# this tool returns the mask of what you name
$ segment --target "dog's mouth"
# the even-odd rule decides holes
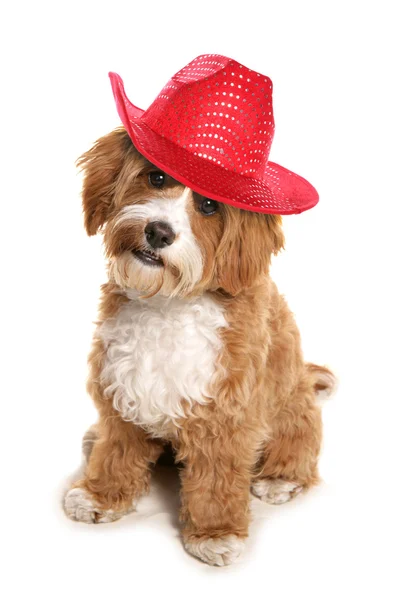
[[[162,258],[153,252],[149,250],[145,249],[146,250],[133,250],[132,252],[135,257],[144,264],[155,267],[163,267],[164,265]]]

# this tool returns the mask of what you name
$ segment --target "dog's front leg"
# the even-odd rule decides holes
[[[102,523],[116,520],[134,508],[135,502],[140,495],[148,490],[150,474],[150,464],[155,463],[162,450],[162,445],[158,441],[150,439],[142,429],[129,422],[124,421],[117,415],[101,419],[96,428],[97,436],[89,456],[84,478],[74,483],[71,489],[66,493],[64,505],[66,513],[71,519],[91,523]]]
[[[182,484],[182,504],[181,519],[184,523],[183,538],[187,551],[209,564],[221,566],[234,562],[243,549],[244,541],[248,534],[249,514],[249,491],[251,472],[255,457],[254,447],[247,432],[232,420],[220,423],[214,428],[211,421],[197,419],[190,427],[182,431],[179,458],[185,464],[181,474]]]

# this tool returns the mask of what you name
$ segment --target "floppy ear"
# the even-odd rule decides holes
[[[119,128],[97,140],[93,147],[78,159],[77,164],[84,172],[84,178],[82,196],[85,229],[89,235],[94,235],[103,226],[107,219],[111,208],[116,184],[126,158],[133,147],[132,142],[124,128]]]
[[[281,226],[281,217],[277,215],[266,215],[238,209],[224,205],[224,230],[217,254],[217,285],[233,296],[243,290],[253,286],[261,274],[268,273],[272,254],[276,254],[283,248],[284,238]]]
[[[284,235],[282,228],[282,219],[281,215],[271,214],[261,215],[264,216],[266,221],[266,226],[268,234],[268,238],[270,242],[270,250],[271,254],[277,255],[284,247],[285,240]]]

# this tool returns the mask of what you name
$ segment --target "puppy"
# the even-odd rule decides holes
[[[97,425],[85,438],[87,461],[84,478],[74,484],[65,497],[65,511],[70,518],[88,523],[115,521],[133,509],[139,497],[149,490],[150,470],[170,442],[181,466],[182,535],[187,551],[211,565],[228,565],[239,556],[248,533],[250,491],[267,503],[281,504],[319,481],[317,462],[322,438],[321,414],[315,396],[320,389],[330,392],[335,379],[329,370],[303,362],[299,333],[289,308],[269,276],[270,256],[280,251],[284,242],[280,217],[246,211],[202,197],[149,163],[136,149],[122,127],[100,139],[78,162],[85,172],[83,199],[85,226],[89,236],[103,229],[109,280],[102,288],[98,323],[89,360],[90,370],[88,389],[100,414]]]

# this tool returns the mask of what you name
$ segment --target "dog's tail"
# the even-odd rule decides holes
[[[333,394],[337,386],[337,379],[333,372],[329,369],[327,367],[316,365],[312,363],[306,363],[306,367],[308,371],[312,376],[314,381],[314,389],[316,394],[318,398],[322,400],[327,399]]]

